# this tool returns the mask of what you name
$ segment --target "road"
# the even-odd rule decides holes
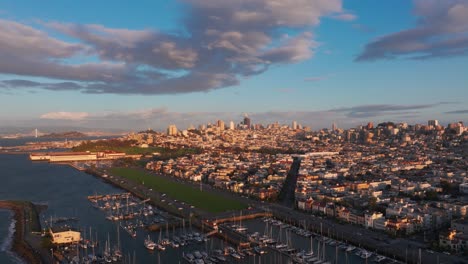
[[[295,201],[295,192],[297,181],[298,176],[298,172],[300,167],[301,160],[298,158],[294,158],[294,160],[288,173],[282,189],[279,195],[279,202],[284,205],[288,207],[294,207]]]

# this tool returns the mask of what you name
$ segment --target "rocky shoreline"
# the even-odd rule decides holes
[[[41,230],[38,216],[38,212],[34,204],[30,202],[18,201],[0,201],[0,208],[9,210],[13,212],[13,216],[16,221],[11,250],[27,263],[36,264],[44,263],[41,257],[26,240],[26,236],[32,232],[40,232]]]

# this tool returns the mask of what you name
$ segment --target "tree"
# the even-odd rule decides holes
[[[377,198],[375,197],[370,197],[369,200],[369,205],[370,209],[375,210],[375,209],[377,206]]]
[[[433,190],[430,190],[425,192],[425,200],[435,201],[439,199],[438,196],[437,192]]]

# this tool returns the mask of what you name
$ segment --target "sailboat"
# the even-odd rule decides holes
[[[326,254],[325,252],[326,248],[325,243],[327,242],[323,241],[323,245],[322,250],[323,250],[322,255],[322,263],[325,264],[331,264],[331,262],[327,261],[326,258]]]
[[[120,239],[120,229],[118,225],[116,226],[117,228],[117,244],[115,249],[114,250],[114,254],[113,254],[116,258],[121,259],[123,255],[121,250]]]
[[[156,245],[157,249],[161,251],[164,251],[166,249],[162,242],[162,230],[160,230],[160,232],[158,242]]]
[[[313,239],[311,236],[310,241],[311,245],[310,246],[310,251],[304,255],[306,258],[309,258],[314,256],[313,245]]]
[[[155,242],[151,240],[150,236],[148,235],[149,236],[145,239],[144,244],[145,247],[150,250],[154,250],[156,246],[156,243]]]
[[[244,232],[248,229],[246,227],[242,226],[242,210],[240,213],[240,217],[239,224],[235,229],[235,231],[240,232]]]

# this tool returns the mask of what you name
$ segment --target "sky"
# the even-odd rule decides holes
[[[303,125],[318,129],[336,124],[342,128],[354,127],[371,121],[375,123],[387,121],[415,123],[425,123],[430,119],[437,119],[443,124],[468,120],[468,0],[391,0],[384,1],[362,0],[195,0],[123,1],[1,0],[0,9],[0,127],[74,127],[134,130],[145,128],[162,129],[173,123],[180,128],[219,120],[240,122],[247,113],[254,123],[290,123],[294,120]]]

